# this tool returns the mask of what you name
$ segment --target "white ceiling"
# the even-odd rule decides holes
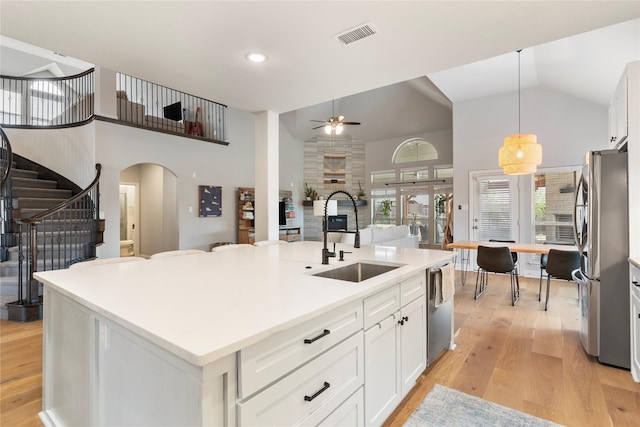
[[[32,2],[0,1],[0,66],[4,74],[21,75],[43,66],[43,61],[30,61],[17,52],[29,50],[25,43],[7,43],[7,37],[44,48],[30,52],[56,62],[66,72],[74,66],[86,69],[90,64],[73,62],[74,57],[251,112],[269,110],[281,113],[281,120],[296,139],[305,140],[321,133],[310,120],[324,120],[332,115],[332,102],[335,98],[335,113],[345,115],[345,120],[362,122],[361,126],[346,127],[347,135],[366,141],[451,129],[451,103],[518,89],[518,48],[521,52],[521,88],[544,86],[606,106],[626,63],[640,59],[640,1],[546,1],[524,2],[493,1],[443,2],[426,1],[334,2],[320,1],[196,2]],[[333,36],[362,23],[372,23],[380,33],[348,46],[341,45]],[[266,52],[270,59],[264,64],[251,64],[243,57],[250,49]],[[63,52],[66,58],[52,52]]]

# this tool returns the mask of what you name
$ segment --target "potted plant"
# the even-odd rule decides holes
[[[357,196],[356,194],[358,200],[364,200],[365,194],[361,186],[360,181],[358,181],[359,191],[358,189]]]
[[[313,200],[312,199],[312,197],[315,192],[313,188],[314,187],[309,186],[307,182],[305,182],[304,185],[305,196],[307,201]]]
[[[393,200],[387,199],[380,202],[380,212],[385,216],[389,216],[391,212]]]

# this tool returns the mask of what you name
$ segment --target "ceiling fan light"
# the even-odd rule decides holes
[[[329,124],[327,124],[324,128],[324,130],[325,134],[330,135],[332,132],[332,126]]]
[[[335,133],[336,135],[340,135],[343,131],[343,125],[341,124],[339,124],[335,126]]]

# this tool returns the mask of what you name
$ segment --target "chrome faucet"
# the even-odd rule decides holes
[[[324,265],[328,264],[329,257],[335,257],[335,243],[334,246],[334,251],[330,252],[327,247],[328,233],[328,227],[327,225],[328,221],[327,208],[328,202],[335,194],[341,193],[347,195],[352,202],[354,208],[356,227],[355,231],[354,248],[360,248],[360,238],[358,222],[358,213],[355,200],[351,194],[343,190],[334,190],[328,197],[325,202],[325,207],[323,219],[323,239],[324,243],[322,251],[322,264]],[[347,231],[335,231],[338,232],[351,233]]]

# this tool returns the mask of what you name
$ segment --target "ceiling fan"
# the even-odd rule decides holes
[[[347,122],[343,121],[344,117],[343,115],[335,116],[334,110],[335,104],[336,102],[332,101],[332,116],[325,121],[319,120],[310,120],[314,122],[322,123],[323,124],[312,128],[313,130],[321,128],[324,128],[324,132],[329,135],[335,134],[336,135],[340,135],[343,130],[345,125],[360,125],[360,122]]]

